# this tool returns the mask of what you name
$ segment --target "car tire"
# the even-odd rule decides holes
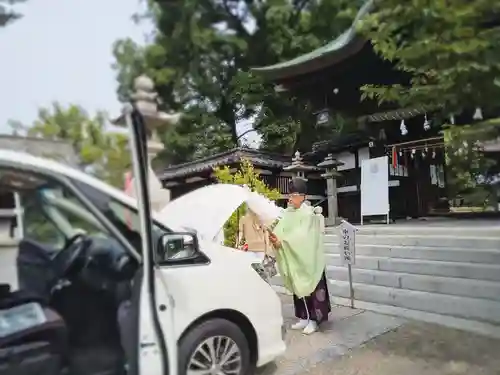
[[[179,347],[179,374],[184,375],[189,374],[189,370],[208,368],[213,364],[213,355],[209,355],[210,347],[219,347],[219,352],[215,354],[217,365],[221,365],[221,359],[228,356],[222,354],[229,344],[237,352],[229,356],[223,365],[222,370],[227,369],[235,370],[238,366],[241,370],[237,373],[232,372],[231,374],[238,375],[248,375],[251,368],[250,350],[248,342],[245,336],[238,326],[228,320],[222,319],[211,319],[200,324],[191,329],[181,340]]]

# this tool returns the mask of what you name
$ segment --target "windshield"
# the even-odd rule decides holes
[[[53,250],[62,249],[68,240],[77,234],[84,234],[103,237],[109,237],[109,233],[86,207],[75,195],[64,186],[54,181],[50,181],[39,186],[32,190],[23,191],[21,198],[24,207],[23,212],[23,222],[25,238],[33,240],[51,247]]]
[[[97,208],[121,233],[132,245],[139,253],[141,250],[141,240],[140,229],[141,231],[139,216],[137,210],[110,196],[80,181],[73,181],[78,188]],[[153,229],[153,240],[157,242],[163,234],[171,231],[155,222],[153,222],[152,231]]]

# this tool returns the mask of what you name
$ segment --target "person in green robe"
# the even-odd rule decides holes
[[[270,233],[270,240],[276,251],[276,259],[279,272],[283,279],[285,287],[293,294],[295,314],[299,321],[290,328],[297,330],[302,330],[306,335],[317,331],[320,323],[327,321],[331,308],[325,272],[324,237],[320,215],[315,214],[313,208],[305,203],[307,183],[301,178],[293,178],[289,187],[289,206]]]

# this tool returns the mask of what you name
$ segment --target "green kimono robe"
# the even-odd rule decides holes
[[[318,284],[322,276],[325,269],[324,238],[321,216],[314,213],[313,207],[303,204],[300,208],[296,209],[290,207],[286,209],[282,217],[273,229],[273,233],[277,236],[281,243],[281,248],[276,251],[276,258],[279,272],[283,278],[285,287],[291,292],[300,298],[308,296],[312,293]]]

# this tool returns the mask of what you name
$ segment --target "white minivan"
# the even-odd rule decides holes
[[[137,201],[118,190],[84,173],[53,161],[14,151],[0,150],[0,190],[18,192],[23,206],[24,238],[19,242],[17,260],[18,290],[0,285],[0,375],[155,375],[214,374],[247,375],[285,352],[283,320],[280,300],[276,293],[238,252],[210,241],[211,235],[245,199],[246,190],[235,186],[223,186],[206,189],[206,199],[197,202],[194,211],[188,194],[157,215],[152,215],[149,206],[146,171],[139,124],[131,124],[134,172],[137,177]],[[228,198],[214,205],[214,198],[222,193]]]

